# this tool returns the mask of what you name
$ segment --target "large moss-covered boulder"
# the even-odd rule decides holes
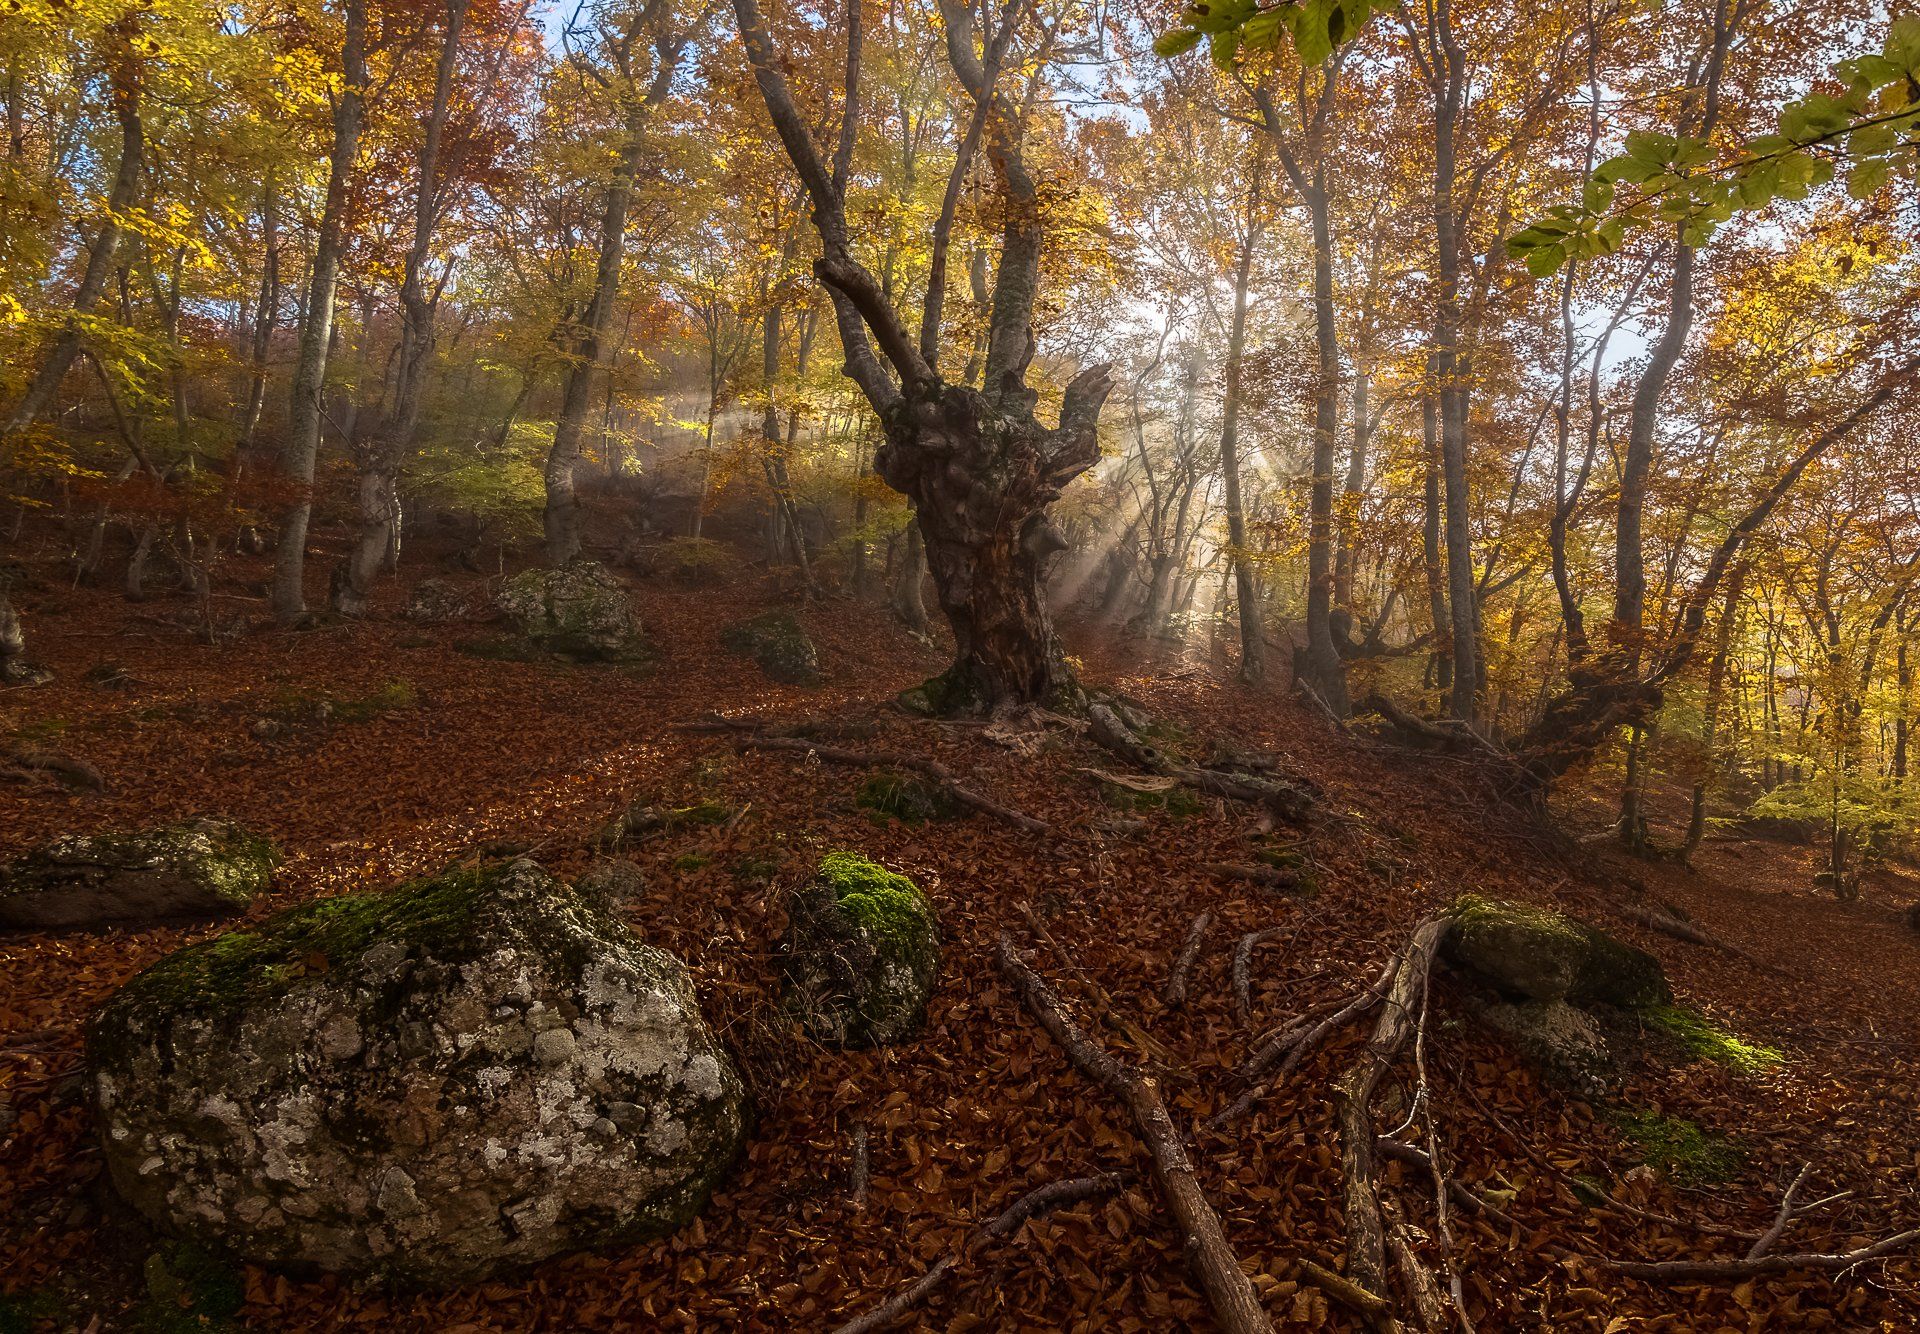
[[[726,647],[752,659],[769,678],[788,684],[817,684],[822,678],[815,646],[791,612],[776,609],[727,628],[721,636]]]
[[[132,832],[66,836],[0,868],[0,926],[23,928],[71,928],[223,916],[244,912],[267,886],[279,856],[271,843],[223,820],[198,820]]]
[[[912,881],[854,853],[841,851],[824,856],[815,875],[791,897],[785,949],[790,1004],[810,1035],[821,1041],[848,1046],[884,1045],[908,1038],[919,1028],[938,979],[940,953],[937,920],[929,901]]]
[[[539,648],[568,657],[589,660],[621,660],[637,656],[642,648],[640,627],[623,582],[598,562],[576,560],[559,569],[529,569],[505,582],[496,604],[528,641]]]
[[[99,1138],[114,1185],[139,1211],[168,1230],[260,1263],[432,1284],[466,1281],[570,1251],[666,1233],[688,1222],[737,1153],[746,1126],[742,1081],[699,1011],[683,964],[642,942],[603,908],[527,861],[454,871],[383,894],[326,899],[171,955],[130,982],[91,1021],[87,1045]]]
[[[1543,1002],[1566,1001],[1576,1005],[1605,1004],[1634,1009],[1671,1002],[1672,994],[1659,961],[1653,956],[1563,914],[1519,904],[1469,897],[1459,900],[1450,912],[1454,923],[1445,943],[1447,960],[1509,996]]]

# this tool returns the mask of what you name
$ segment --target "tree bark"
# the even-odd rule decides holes
[[[140,60],[135,47],[141,29],[137,12],[111,26],[116,47],[108,57],[109,96],[120,131],[120,158],[109,192],[101,225],[90,247],[70,308],[74,318],[93,313],[115,269],[122,229],[118,221],[131,208],[139,194],[144,168],[144,133],[141,111],[143,87]],[[62,380],[84,345],[77,326],[70,323],[50,342],[23,395],[0,434],[0,439],[18,432],[46,413],[53,404]]]
[[[624,257],[627,214],[648,147],[644,133],[651,111],[668,95],[686,39],[684,34],[663,29],[653,42],[657,58],[654,74],[644,91],[635,86],[631,66],[644,29],[664,24],[671,8],[662,0],[648,0],[608,48],[624,84],[623,145],[602,208],[594,289],[584,316],[567,336],[570,359],[544,475],[546,498],[543,521],[547,559],[556,567],[576,558],[582,548],[574,473],[595,375],[601,371]]]
[[[467,0],[446,0],[433,97],[418,155],[413,238],[404,262],[400,299],[402,317],[394,394],[371,442],[363,452],[359,484],[360,518],[354,546],[342,577],[335,584],[335,608],[346,616],[363,615],[376,575],[399,545],[401,517],[398,471],[416,431],[433,348],[438,293],[428,293],[423,277],[439,212],[439,158],[458,61]]]
[[[1259,176],[1265,162],[1257,159],[1246,233],[1242,239],[1234,280],[1234,298],[1228,338],[1220,444],[1224,498],[1234,579],[1241,649],[1240,677],[1256,683],[1265,676],[1265,630],[1262,600],[1257,575],[1252,563],[1241,493],[1238,436],[1245,339],[1252,262],[1263,230],[1251,212],[1259,207]]]
[[[348,187],[360,136],[366,84],[366,0],[347,0],[342,58],[343,85],[334,106],[328,187],[310,268],[306,305],[292,387],[288,430],[280,469],[300,495],[281,517],[272,600],[273,613],[282,624],[294,623],[305,615],[304,586],[305,554],[323,412],[322,398],[331,343],[338,272],[343,249]]]

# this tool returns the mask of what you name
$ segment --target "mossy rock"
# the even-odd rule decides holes
[[[940,947],[937,919],[931,904],[913,882],[855,853],[837,850],[823,857],[813,878],[793,894],[789,904],[789,928],[784,942],[790,1004],[811,1036],[823,1042],[853,1047],[894,1044],[918,1032],[938,980]]]
[[[530,569],[508,580],[497,597],[497,605],[530,644],[551,653],[578,660],[629,661],[641,656],[643,648],[639,622],[631,606],[624,583],[599,563],[578,559],[559,569]]]
[[[650,572],[690,587],[705,588],[722,587],[735,580],[742,567],[741,558],[731,548],[719,542],[703,538],[681,537],[665,542],[651,553],[644,565]]]
[[[261,1264],[429,1284],[468,1282],[576,1250],[662,1235],[687,1223],[736,1156],[747,1124],[743,1087],[731,1060],[701,1016],[684,965],[641,941],[598,900],[562,885],[530,860],[508,864],[456,870],[386,892],[322,900],[170,955],[128,983],[91,1020],[86,1041],[94,1111],[105,1162],[117,1191],[166,1233]]]
[[[1591,1013],[1564,1001],[1529,1000],[1517,1003],[1499,1002],[1485,1006],[1480,1017],[1550,1079],[1565,1085],[1584,1098],[1598,1098],[1615,1085],[1619,1073],[1606,1037]]]
[[[1670,1003],[1673,995],[1657,958],[1565,915],[1527,905],[1467,896],[1454,903],[1445,949],[1447,960],[1509,996],[1545,1002],[1568,1001],[1578,1006],[1599,1003],[1634,1009]]]
[[[76,928],[234,915],[245,911],[267,887],[280,858],[275,846],[230,822],[198,820],[133,832],[67,836],[0,868],[0,926],[23,928]]]
[[[752,659],[769,678],[785,684],[814,685],[822,680],[816,647],[791,612],[775,609],[729,627],[722,634],[722,642],[729,649]]]

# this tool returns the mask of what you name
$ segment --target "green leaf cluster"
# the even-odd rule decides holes
[[[1167,59],[1180,55],[1207,41],[1211,60],[1222,69],[1231,68],[1240,51],[1274,52],[1289,38],[1302,64],[1313,68],[1326,61],[1340,44],[1358,34],[1375,11],[1390,7],[1375,0],[1292,0],[1288,3],[1263,8],[1256,0],[1193,0],[1181,14],[1179,24],[1156,39],[1153,50]]]
[[[1664,223],[1679,227],[1687,245],[1703,245],[1735,213],[1763,208],[1777,200],[1797,201],[1834,180],[1844,165],[1850,195],[1863,200],[1883,188],[1899,173],[1911,179],[1920,150],[1920,18],[1905,17],[1892,22],[1881,52],[1841,60],[1831,70],[1844,92],[1815,92],[1786,105],[1779,114],[1777,132],[1754,137],[1716,168],[1717,149],[1706,139],[1641,131],[1628,134],[1622,152],[1600,164],[1583,186],[1580,202],[1556,206],[1508,239],[1507,248],[1536,278],[1551,275],[1570,259],[1592,258],[1617,251],[1629,232]]]

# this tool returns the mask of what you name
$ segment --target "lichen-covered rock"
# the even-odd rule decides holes
[[[417,583],[411,591],[403,612],[406,619],[420,624],[433,625],[452,623],[470,618],[476,611],[473,592],[460,587],[449,580],[438,578],[427,578]]]
[[[578,1249],[666,1233],[688,1222],[737,1153],[746,1126],[742,1081],[700,1014],[683,964],[527,860],[448,873],[386,893],[322,900],[172,955],[134,979],[96,1015],[87,1033],[94,1108],[106,1163],[119,1193],[161,1226],[260,1263],[435,1284],[466,1281]]]
[[[919,1028],[938,979],[940,953],[937,920],[929,902],[912,881],[852,852],[832,852],[823,858],[814,877],[791,897],[785,946],[790,1003],[810,1035],[824,1042],[850,1046],[885,1045],[909,1037]]]
[[[279,856],[271,843],[223,820],[200,820],[130,832],[66,836],[0,868],[0,926],[23,928],[69,928],[230,915],[244,912],[267,886]]]
[[[1515,1048],[1548,1075],[1571,1086],[1584,1097],[1598,1097],[1606,1093],[1618,1073],[1606,1038],[1592,1014],[1564,1001],[1536,1001],[1488,1004],[1480,1013],[1487,1024],[1507,1038]]]
[[[730,627],[723,632],[722,639],[727,648],[751,658],[769,678],[787,684],[817,684],[822,678],[815,646],[791,612],[775,609]]]
[[[1468,897],[1457,902],[1451,911],[1454,925],[1446,941],[1446,958],[1507,995],[1546,1002],[1569,1001],[1577,1005],[1601,1003],[1632,1009],[1671,1002],[1673,995],[1657,958],[1565,915],[1525,905]]]
[[[559,569],[531,569],[508,580],[497,597],[497,605],[526,639],[538,647],[567,657],[596,660],[619,660],[634,657],[642,650],[640,627],[622,581],[597,562],[577,560]]]

